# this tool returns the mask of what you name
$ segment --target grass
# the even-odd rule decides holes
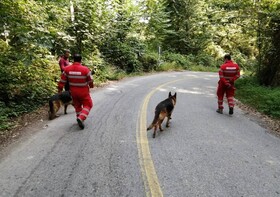
[[[274,118],[280,119],[280,87],[275,88],[267,87],[259,85],[257,79],[253,77],[246,77],[241,79],[237,80],[236,85],[237,90],[236,93],[236,98],[240,100],[241,102],[250,106],[254,108],[258,111]]]
[[[181,66],[180,66],[174,62],[167,62],[163,63],[157,66],[156,71],[178,71],[183,70],[185,69]]]
[[[207,72],[218,72],[219,68],[213,67],[207,67],[203,66],[199,65],[201,66],[192,66],[188,69],[192,71]]]

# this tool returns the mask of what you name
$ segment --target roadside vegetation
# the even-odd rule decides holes
[[[99,0],[92,1],[82,0],[57,1],[33,0],[1,0],[0,7],[0,135],[12,128],[14,124],[11,120],[46,104],[49,97],[57,91],[57,83],[60,73],[58,65],[58,59],[65,49],[70,49],[71,53],[80,53],[83,57],[83,63],[95,72],[94,76],[96,85],[100,85],[109,80],[117,80],[129,76],[152,72],[176,70],[210,71],[217,72],[224,53],[231,53],[233,58],[241,67],[245,73],[251,73],[251,76],[237,81],[237,97],[243,102],[255,107],[262,112],[277,118],[280,116],[280,98],[279,94],[280,78],[280,2],[276,0],[253,1],[249,0],[201,0],[197,1],[179,0],[143,0],[139,1]]]
[[[236,97],[243,103],[246,104],[262,113],[263,113],[272,117],[280,120],[280,87],[267,87],[259,84],[258,79],[255,77],[246,77],[241,79],[237,80],[236,85],[237,89],[236,93]]]

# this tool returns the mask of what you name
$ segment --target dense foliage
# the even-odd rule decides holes
[[[280,118],[280,88],[278,87],[270,87],[270,88],[260,85],[256,77],[245,77],[247,78],[240,79],[237,81],[236,86],[238,90],[236,93],[236,97],[244,103],[254,108],[263,113],[271,116],[276,118]]]
[[[259,71],[258,75],[260,79],[261,84],[268,86],[280,86],[280,41],[279,43],[280,37],[280,1],[265,1],[262,5],[263,7],[259,13],[259,18],[260,22],[259,27],[260,28],[259,41],[260,46],[259,47],[263,54],[261,53],[259,58],[260,62],[259,67]]]
[[[58,1],[36,0],[0,0],[0,123],[1,127],[6,127],[5,121],[9,118],[31,110],[44,103],[49,96],[56,91],[56,84],[60,74],[58,66],[58,58],[62,53],[63,49],[70,49],[72,53],[82,53],[84,64],[95,70],[95,79],[96,83],[121,77],[126,73],[147,72],[154,70],[189,69],[197,66],[202,70],[214,70],[221,64],[221,57],[226,53],[232,53],[234,59],[242,68],[256,74],[259,83],[269,86],[279,86],[280,82],[280,2],[276,0],[264,0],[260,1],[246,0],[201,0],[197,1],[183,0],[174,1],[170,0],[97,0],[93,1],[81,0]]]

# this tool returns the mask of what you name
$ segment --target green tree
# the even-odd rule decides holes
[[[157,50],[159,46],[161,46],[168,35],[173,33],[175,32],[169,29],[169,28],[171,24],[171,19],[170,21],[169,13],[165,11],[166,7],[166,1],[164,0],[147,0],[144,5],[143,8],[143,15],[141,19],[143,26],[145,41],[151,50]]]
[[[264,1],[260,3],[259,8],[259,12],[258,12],[260,24],[260,32],[258,42],[259,40],[260,45],[259,49],[261,50],[259,56],[259,65],[258,74],[261,84],[268,86],[280,86],[280,46],[279,42],[280,38],[280,2],[275,0],[271,0],[269,1]]]
[[[53,14],[48,8],[48,12],[45,8],[49,6],[50,9],[54,4],[49,4],[44,1],[30,1],[18,0],[12,1],[4,0],[0,2],[0,30],[1,34],[0,41],[0,51],[1,55],[0,62],[0,105],[10,109],[4,116],[13,116],[23,112],[29,111],[38,105],[44,103],[46,98],[55,90],[55,78],[58,73],[58,67],[54,63],[55,58],[51,55],[51,51],[55,46],[55,41],[58,34],[55,29],[60,25],[58,20],[51,16],[63,11],[57,6]]]
[[[165,12],[169,13],[171,24],[169,28],[170,32],[171,33],[166,36],[166,38],[164,42],[164,48],[167,49],[172,50],[175,52],[182,54],[189,54],[196,51],[193,51],[194,47],[192,44],[191,35],[190,37],[191,31],[191,24],[190,20],[191,18],[194,14],[194,6],[195,6],[197,2],[196,1],[184,0],[172,1],[174,0],[167,0]]]
[[[206,10],[209,22],[207,30],[210,34],[210,39],[207,48],[207,52],[213,54],[216,58],[220,57],[226,53],[231,53],[243,68],[247,65],[246,61],[253,62],[256,54],[256,37],[257,33],[256,28],[256,20],[254,14],[254,10],[253,1],[247,0],[239,1],[241,0],[228,1],[230,0],[224,0],[222,1],[208,1],[208,6],[207,10]]]

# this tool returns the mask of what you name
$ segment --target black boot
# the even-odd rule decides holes
[[[78,124],[81,129],[84,129],[84,124],[82,120],[78,118],[77,119]]]
[[[215,111],[218,113],[223,114],[223,109],[220,108]]]
[[[229,110],[229,115],[232,115],[233,113],[233,107],[230,107]]]

